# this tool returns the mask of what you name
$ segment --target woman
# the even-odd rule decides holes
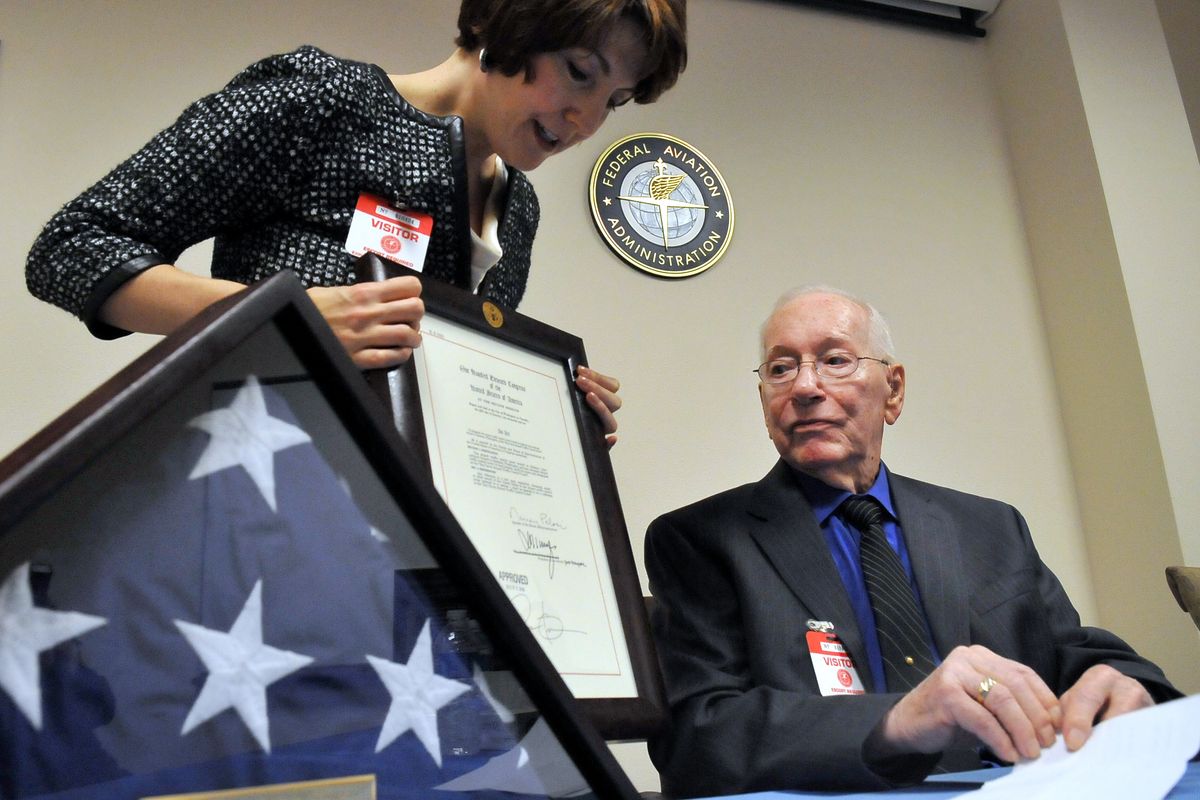
[[[356,204],[363,195],[379,198],[392,210],[432,221],[422,274],[467,288],[513,308],[524,293],[539,212],[536,194],[523,173],[595,132],[612,109],[630,100],[650,103],[673,84],[686,63],[685,0],[462,0],[455,52],[427,72],[390,76],[374,65],[345,61],[309,46],[253,64],[220,91],[191,105],[173,125],[54,216],[33,245],[26,268],[29,291],[76,314],[100,338],[115,338],[131,332],[168,333],[212,303],[284,268],[293,269],[358,367],[383,368],[404,362],[420,342],[419,323],[424,311],[417,279],[407,277],[353,286],[353,259],[345,244]],[[582,367],[576,382],[603,423],[611,445],[615,438],[618,381]],[[197,276],[172,266],[184,248],[214,237],[212,277]]]

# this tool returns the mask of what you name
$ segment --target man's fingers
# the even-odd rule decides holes
[[[969,721],[974,727],[968,729],[980,736],[998,756],[1007,760],[1038,757],[1042,748],[1051,745],[1055,740],[1059,701],[1038,674],[1029,667],[998,655],[985,647],[974,645],[954,649],[942,665],[952,670],[958,692],[971,700],[977,708],[969,711],[959,722],[964,728]],[[991,717],[1006,735],[998,740],[990,725],[984,725],[975,711],[982,712]]]
[[[1091,735],[1094,723],[1099,719],[1107,719],[1136,709],[1153,705],[1153,699],[1141,684],[1107,665],[1097,665],[1086,671],[1075,684],[1062,697],[1063,714],[1062,729],[1068,749],[1074,751],[1083,745]]]
[[[977,695],[978,679],[973,687],[968,688],[965,675],[957,672],[952,664],[946,669],[949,659],[894,706],[884,718],[874,737],[873,745],[882,756],[914,752],[932,753],[940,751],[951,745],[958,730],[965,731],[984,743],[999,757],[1008,761],[1020,761],[1021,755],[1009,732],[991,710],[980,704]]]
[[[1059,702],[1050,689],[1033,670],[1014,662],[1007,662],[1004,681],[992,696],[1003,707],[1010,699],[1019,706],[1021,715],[1028,720],[1040,747],[1047,747],[1054,743],[1056,737]],[[1024,754],[1031,756],[1022,748]]]
[[[958,706],[953,715],[958,726],[972,734],[990,749],[1000,759],[1011,762],[1015,762],[1021,759],[1022,755],[1009,732],[996,715],[986,707],[979,704],[975,698],[971,698]],[[989,696],[988,702],[993,702]]]
[[[1029,714],[1029,701],[1027,697],[1023,700],[1018,698],[1018,692],[1001,683],[996,683],[989,692],[981,705],[1003,728],[1009,740],[1021,757],[1028,759],[1036,758],[1040,753],[1041,747],[1053,742],[1053,732],[1051,728],[1049,742],[1043,742],[1045,729],[1050,728],[1048,716],[1038,704],[1033,714]],[[1029,692],[1021,692],[1027,696]],[[1003,758],[1009,759],[997,752]]]
[[[1121,686],[1117,687],[1110,696],[1107,704],[1102,710],[1100,718],[1101,721],[1153,705],[1154,701],[1144,686],[1127,676]]]

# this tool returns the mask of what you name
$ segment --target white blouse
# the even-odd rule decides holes
[[[503,254],[498,238],[502,198],[508,184],[508,174],[506,166],[498,156],[494,156],[496,164],[494,176],[488,198],[485,203],[484,212],[480,235],[471,230],[472,249],[471,266],[471,290],[476,293],[488,271],[499,261]]]

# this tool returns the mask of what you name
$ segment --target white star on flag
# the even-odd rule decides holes
[[[210,434],[211,438],[188,478],[195,479],[238,465],[243,466],[272,510],[277,512],[273,456],[275,452],[312,440],[303,430],[268,414],[262,389],[255,375],[250,375],[229,406],[204,413],[191,420],[187,425],[199,428]]]
[[[196,624],[175,620],[177,626],[203,662],[209,674],[183,725],[181,735],[185,735],[193,729],[226,709],[233,707],[265,752],[270,753],[266,691],[269,685],[311,663],[314,658],[264,645],[262,638],[262,624],[261,579],[255,585],[229,633],[212,630]]]
[[[0,587],[0,688],[6,692],[36,730],[42,730],[42,713],[39,653],[105,624],[106,618],[75,612],[57,611],[34,606],[29,581],[29,561],[16,568]]]
[[[367,654],[367,659],[389,691],[392,701],[374,752],[380,752],[408,730],[412,730],[440,768],[442,761],[437,723],[437,711],[471,688],[469,685],[437,675],[433,670],[430,622],[426,620],[406,664],[399,664]]]

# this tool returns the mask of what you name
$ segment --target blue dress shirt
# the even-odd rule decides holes
[[[845,587],[864,641],[869,668],[877,691],[883,691],[886,684],[883,662],[878,642],[875,620],[865,585],[859,557],[859,532],[835,513],[843,501],[854,493],[831,487],[816,479],[798,472],[794,472],[823,532],[831,554]],[[874,483],[865,494],[877,500],[887,512],[888,518],[883,526],[889,545],[896,551],[907,576],[928,631],[928,622],[914,577],[902,530],[891,497],[886,468],[881,462],[879,473]],[[935,665],[941,662],[934,644],[932,656]]]

